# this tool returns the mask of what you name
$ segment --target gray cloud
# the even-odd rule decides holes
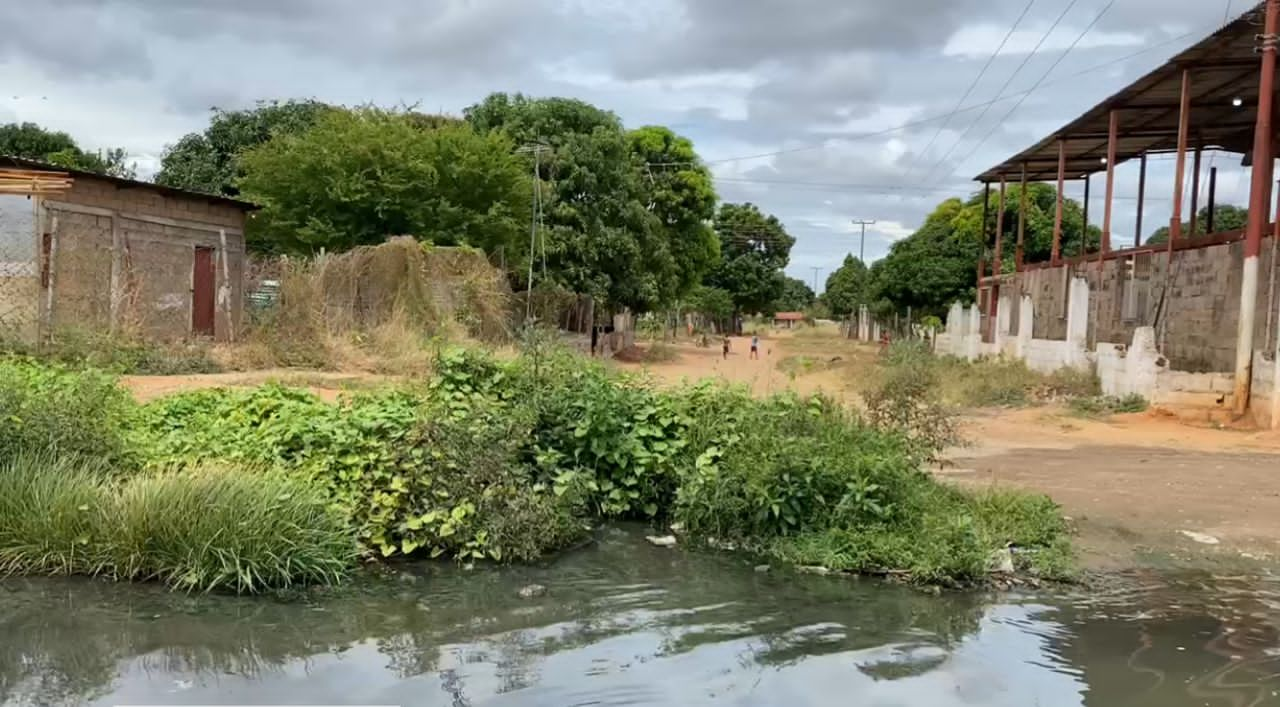
[[[1173,44],[1083,76],[1074,73],[1191,31],[1204,35],[1221,23],[1223,3],[1120,0],[1052,75],[1049,83],[1008,116],[1012,100],[995,105],[957,142],[980,111],[957,114],[926,154],[920,154],[941,123],[930,122],[866,138],[885,129],[950,112],[1027,0],[653,0],[647,4],[614,0],[388,0],[360,3],[343,0],[53,0],[39,3],[0,3],[0,62],[12,94],[0,96],[0,115],[68,130],[90,148],[124,143],[140,154],[158,154],[163,145],[203,126],[209,106],[237,107],[265,98],[308,97],[343,103],[419,103],[423,109],[456,112],[494,90],[580,97],[616,111],[630,124],[663,122],[690,136],[708,161],[786,151],[782,154],[716,164],[725,199],[749,199],[780,216],[799,237],[792,274],[810,279],[812,266],[835,265],[855,244],[848,218],[877,218],[884,224],[868,230],[868,257],[878,257],[947,195],[966,196],[976,187],[968,177],[1032,143],[1178,50]],[[1048,45],[1011,83],[1011,92],[1028,89],[1106,2],[1079,0]],[[989,101],[1022,60],[1024,42],[995,61],[966,103]],[[1061,10],[1062,2],[1038,0],[1020,29],[1033,43]],[[950,150],[951,154],[929,180],[924,175]]]

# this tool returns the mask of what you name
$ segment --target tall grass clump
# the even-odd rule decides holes
[[[303,584],[333,584],[352,570],[356,557],[355,537],[343,518],[332,511],[326,495],[304,483],[263,471],[202,467],[179,473],[136,476],[114,481],[106,467],[85,459],[41,453],[23,453],[0,463],[0,574],[109,576],[116,579],[158,580],[178,589],[199,591],[222,590],[251,593]]]
[[[159,580],[177,589],[200,591],[222,589],[248,594],[300,584],[335,584],[352,569],[357,555],[355,540],[343,517],[332,510],[324,492],[281,474],[261,471],[202,466],[188,471],[137,476],[120,487],[108,525],[101,537],[110,573],[117,578]]]
[[[112,498],[103,469],[80,460],[48,453],[24,452],[0,460],[0,572],[7,574],[96,574],[102,569],[101,536],[104,529],[104,517]]]
[[[127,392],[120,388],[112,375],[92,369],[75,370],[60,364],[48,364],[25,358],[0,357],[0,462],[24,452],[48,452],[63,455],[87,457],[118,466],[130,466],[132,454],[127,438],[129,423],[136,407]]]

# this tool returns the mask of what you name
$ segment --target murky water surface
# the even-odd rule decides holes
[[[967,594],[936,597],[877,582],[758,572],[740,558],[665,550],[646,545],[635,528],[604,530],[600,543],[543,567],[465,571],[435,565],[415,566],[396,579],[367,583],[306,602],[170,594],[159,588],[76,580],[0,580],[0,696],[6,704],[353,704],[474,706],[485,705],[838,705],[1127,706],[1280,705],[1280,585],[1266,580],[1153,575],[1124,578],[1110,590],[1004,595]],[[519,589],[535,583],[547,587],[544,595],[524,598]]]

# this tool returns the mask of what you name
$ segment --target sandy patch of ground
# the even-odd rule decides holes
[[[296,387],[307,388],[326,400],[332,401],[347,390],[371,387],[389,379],[385,376],[365,373],[344,373],[279,369],[261,371],[171,376],[123,376],[120,381],[141,403],[185,391],[226,387],[251,387],[273,382]]]

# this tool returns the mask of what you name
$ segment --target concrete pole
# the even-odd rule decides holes
[[[1144,153],[1140,158],[1139,182],[1138,186],[1136,219],[1135,226],[1135,247],[1142,246],[1143,217],[1144,213],[1147,167],[1147,155]]]
[[[1002,273],[1002,247],[1005,205],[1006,201],[1006,180],[1003,174],[1000,179],[1000,183],[996,221],[995,240],[992,263],[993,269],[993,283],[988,295],[988,320],[987,324],[990,340],[995,341],[996,323],[998,315],[998,303],[1000,288],[1000,277]]]
[[[1111,233],[1113,213],[1114,184],[1115,166],[1117,155],[1117,141],[1119,122],[1119,113],[1115,110],[1111,110],[1109,118],[1109,135],[1108,142],[1104,213],[1101,238],[1101,250],[1104,260],[1111,247]]]
[[[1249,212],[1244,249],[1244,256],[1236,349],[1236,361],[1234,385],[1234,413],[1239,416],[1248,411],[1252,375],[1253,337],[1258,289],[1259,263],[1262,235],[1269,215],[1271,199],[1270,169],[1272,162],[1272,119],[1275,72],[1277,31],[1280,20],[1280,0],[1266,0],[1264,32],[1260,37],[1261,59],[1258,102],[1255,123]]]
[[[1201,173],[1202,169],[1202,159],[1203,147],[1198,144],[1194,152],[1190,207],[1190,220],[1188,237],[1195,238],[1197,234],[1199,197]]]
[[[980,228],[980,248],[977,266],[976,296],[980,299],[982,287],[982,280],[985,274],[985,259],[987,226],[989,211],[990,183],[984,183],[983,198],[982,220]]]
[[[1206,234],[1211,234],[1215,233],[1216,200],[1217,173],[1217,167],[1211,167],[1209,172],[1208,196],[1206,226]]]
[[[1024,244],[1026,220],[1026,214],[1028,206],[1028,188],[1026,163],[1023,163],[1021,169],[1019,214],[1016,246],[1015,253],[1015,270],[1021,271],[1024,260]]]
[[[1059,264],[1061,249],[1061,240],[1063,220],[1065,167],[1066,159],[1065,140],[1059,139],[1059,148],[1056,205],[1051,255],[1051,265],[1055,266]]]

